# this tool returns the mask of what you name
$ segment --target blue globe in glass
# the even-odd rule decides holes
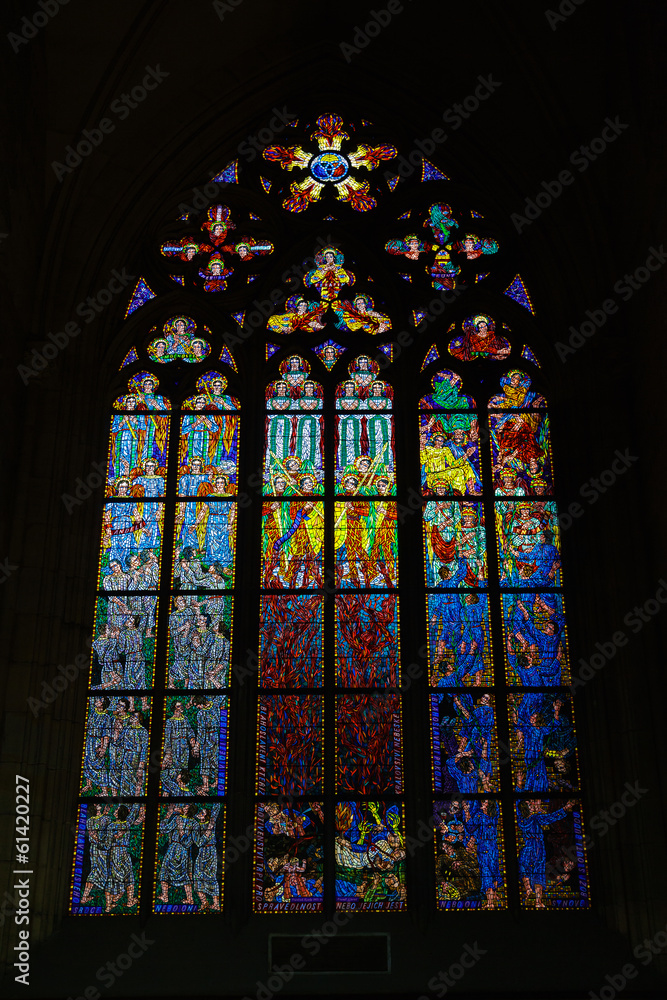
[[[325,151],[314,157],[310,163],[309,168],[314,179],[320,183],[333,182],[338,182],[345,178],[349,172],[349,164],[346,158],[340,153],[333,151]]]

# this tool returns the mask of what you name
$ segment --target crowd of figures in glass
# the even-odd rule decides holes
[[[221,909],[228,722],[234,575],[239,426],[238,401],[225,393],[228,378],[213,369],[196,378],[195,393],[184,398],[177,409],[160,391],[158,378],[143,370],[131,376],[126,393],[113,403],[91,661],[71,909],[75,913],[121,913],[137,911],[144,825],[153,782],[167,804],[159,806],[154,907],[156,912],[213,912]],[[149,736],[156,719],[161,727],[159,757],[149,759]],[[176,334],[186,335],[184,317],[168,323]],[[157,659],[161,633],[166,637],[166,658]],[[165,550],[170,553],[170,567],[163,565]],[[168,580],[165,596],[159,597],[166,575]]]

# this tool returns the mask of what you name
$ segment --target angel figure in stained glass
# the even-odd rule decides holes
[[[302,295],[297,294],[287,299],[286,306],[286,313],[269,317],[267,324],[268,329],[277,334],[289,334],[299,330],[312,333],[323,329],[325,324],[322,320],[322,316],[326,309],[326,305],[305,299]]]
[[[156,394],[156,390],[159,385],[158,379],[149,374],[139,377],[140,381],[136,383],[135,379],[131,380],[130,385],[131,390],[136,394],[138,400],[137,407],[138,410],[160,410],[169,409],[170,406],[163,396]]]
[[[343,267],[344,256],[336,247],[325,247],[314,257],[317,267],[304,276],[304,284],[308,287],[316,287],[320,293],[323,302],[333,302],[338,296],[344,285],[354,285],[355,278],[354,274]]]
[[[428,219],[424,222],[424,226],[429,226],[433,233],[434,238],[440,246],[445,246],[448,242],[451,235],[454,229],[458,228],[458,223],[454,217],[451,207],[443,203],[437,203],[430,206]]]
[[[195,330],[195,322],[188,317],[178,316],[167,322],[164,326],[164,332],[166,341],[167,353],[171,355],[181,355],[190,350],[190,336]]]
[[[450,341],[449,348],[450,353],[456,358],[463,361],[468,361],[480,358],[492,358],[498,360],[503,360],[510,354],[511,346],[508,340],[500,336],[496,332],[494,319],[486,315],[478,315],[465,319],[463,325],[463,335],[455,337]]]
[[[201,459],[204,465],[213,464],[215,457],[220,436],[220,428],[213,417],[204,411],[205,397],[199,397],[195,404],[196,413],[192,414],[185,414],[182,419],[179,457],[181,464],[190,464],[195,457]]]
[[[547,405],[544,397],[537,393],[530,391],[531,379],[524,373],[518,370],[513,370],[502,376],[500,380],[502,391],[489,400],[489,409],[512,409],[543,408]]]
[[[154,458],[147,458],[144,463],[143,468],[138,470],[141,474],[135,476],[132,483],[131,492],[132,496],[155,497],[163,496],[165,492],[165,470],[159,468],[158,463]]]
[[[336,325],[339,329],[347,329],[353,332],[361,330],[372,335],[380,334],[391,328],[391,322],[388,316],[374,309],[374,303],[372,297],[359,292],[351,302],[346,300],[332,300],[331,306],[337,318]]]
[[[466,234],[461,240],[453,244],[452,248],[454,251],[465,255],[468,260],[474,260],[483,255],[495,254],[499,248],[498,242],[489,238],[480,238],[473,234]]]
[[[114,477],[117,479],[122,476],[126,477],[139,466],[141,458],[145,451],[146,429],[146,418],[142,415],[131,413],[113,415],[111,430],[111,461]],[[125,401],[125,406],[133,412],[136,407],[136,396],[128,396]]]
[[[233,274],[233,269],[226,266],[222,254],[218,253],[214,253],[210,258],[206,267],[202,268],[199,272],[199,276],[204,280],[204,290],[207,292],[221,292],[225,290],[227,286],[227,278]]]
[[[419,260],[420,254],[428,252],[432,248],[430,244],[422,241],[417,234],[411,233],[402,238],[389,241],[385,245],[385,250],[390,253],[397,255],[402,255],[410,260]]]
[[[196,522],[197,526],[201,525],[204,533],[204,544],[199,546],[204,551],[206,561],[210,563],[218,562],[227,572],[231,571],[234,556],[233,545],[233,536],[235,516],[235,505],[226,500],[212,498],[217,497],[230,497],[229,480],[226,474],[214,477],[213,488],[209,496],[201,505],[201,510]]]
[[[235,225],[231,220],[231,214],[230,209],[225,205],[217,204],[210,207],[207,212],[207,218],[203,223],[201,228],[207,232],[210,242],[215,247],[221,247],[224,243],[228,233],[232,229],[236,228]]]
[[[200,244],[191,237],[186,236],[178,240],[173,240],[166,243],[161,246],[161,253],[165,256],[175,256],[184,261],[191,261],[199,253],[202,248]]]

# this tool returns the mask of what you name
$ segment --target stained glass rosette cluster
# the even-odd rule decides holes
[[[456,211],[447,203],[438,202],[431,204],[426,213],[413,219],[412,212],[408,213],[402,235],[393,238],[385,244],[386,252],[400,259],[400,268],[408,268],[407,273],[399,272],[399,276],[410,282],[426,272],[433,288],[439,291],[448,291],[454,289],[462,273],[478,276],[478,272],[487,269],[490,262],[488,258],[498,253],[499,243],[490,235],[479,235],[480,222],[476,219]],[[406,231],[411,224],[414,230]]]
[[[260,259],[273,253],[274,245],[264,235],[261,227],[251,224],[248,234],[238,235],[233,232],[238,226],[228,205],[217,203],[207,209],[199,228],[194,228],[189,222],[189,216],[183,217],[185,235],[174,236],[161,245],[161,254],[168,259],[170,269],[177,267],[184,273],[170,276],[181,285],[198,287],[206,293],[218,295],[226,291],[231,282],[232,288],[239,285],[238,271],[245,272],[247,281],[256,276],[248,270],[256,271]]]

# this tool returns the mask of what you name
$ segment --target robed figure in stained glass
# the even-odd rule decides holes
[[[336,247],[325,247],[315,255],[316,268],[307,273],[304,278],[304,284],[308,287],[313,287],[317,288],[323,301],[328,303],[337,299],[343,286],[353,284],[355,280],[354,274],[343,267],[344,256]]]
[[[542,800],[527,800],[517,802],[516,813],[520,841],[519,860],[519,874],[522,885],[526,904],[533,895],[535,909],[543,909],[546,905],[543,898],[547,883],[545,832],[554,823],[565,818],[576,805],[575,801],[569,801],[562,807],[547,811]]]
[[[186,903],[193,904],[192,885],[192,862],[190,849],[193,845],[197,824],[194,818],[198,807],[193,804],[174,804],[167,806],[166,815],[161,824],[160,832],[168,837],[169,845],[163,859],[159,877],[161,889],[160,902],[169,903],[169,890],[183,890]]]
[[[453,338],[449,345],[449,351],[456,358],[462,361],[470,361],[479,358],[491,358],[497,360],[502,360],[510,354],[511,346],[508,340],[496,334],[495,329],[495,324],[492,318],[486,315],[478,315],[465,319],[463,326],[463,335]]]
[[[194,864],[193,879],[194,890],[199,898],[202,909],[220,910],[220,888],[218,870],[219,861],[216,840],[216,824],[220,810],[220,803],[200,808],[196,815],[197,824],[192,833],[194,843],[198,849]]]
[[[464,414],[434,414],[422,425],[420,439],[423,485],[435,492],[438,485],[443,483],[446,493],[462,496],[481,493],[481,483],[477,442],[479,435],[477,419]]]

